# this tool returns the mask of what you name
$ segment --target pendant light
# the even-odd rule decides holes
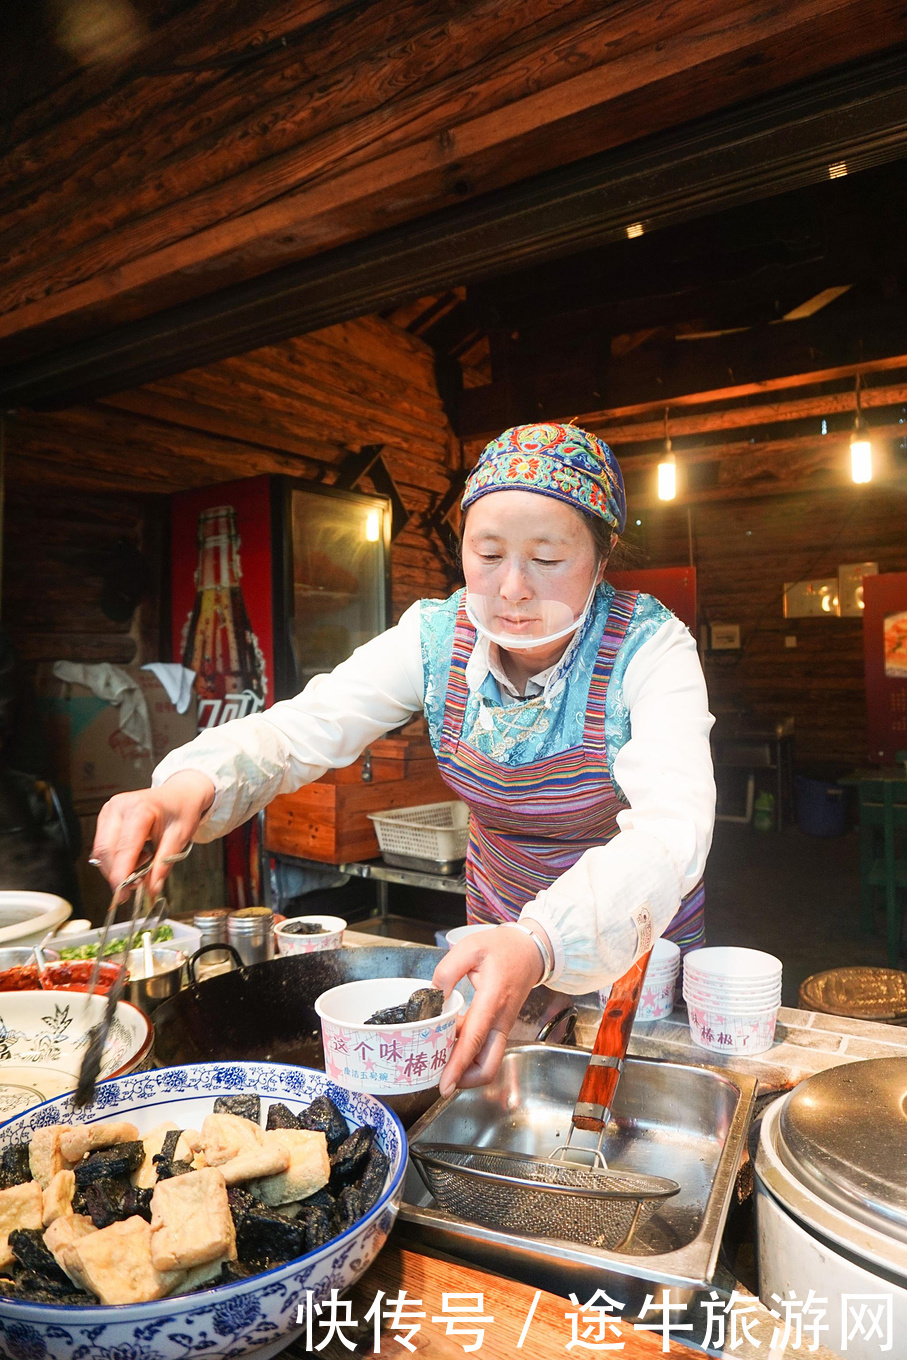
[[[672,445],[668,430],[668,407],[664,413],[665,449],[657,469],[657,491],[658,499],[662,501],[670,501],[675,499],[677,488],[677,477],[676,458],[672,451]]]
[[[872,448],[862,415],[861,396],[861,376],[858,371],[855,380],[855,421],[850,443],[852,481],[857,484],[869,483],[872,479]]]

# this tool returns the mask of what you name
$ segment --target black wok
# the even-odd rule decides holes
[[[314,1009],[315,1000],[325,991],[342,983],[380,977],[406,976],[429,981],[444,952],[436,948],[375,945],[288,956],[218,975],[191,986],[159,1006],[155,1012],[155,1062],[162,1066],[237,1059],[279,1062],[324,1069],[320,1024]],[[532,990],[509,1037],[516,1042],[546,1038],[560,1043],[569,1038],[576,1018],[571,998],[541,987]],[[436,1089],[426,1092],[387,1098],[386,1102],[408,1126],[438,1098]],[[466,980],[459,985],[468,1002],[472,997],[472,988]]]

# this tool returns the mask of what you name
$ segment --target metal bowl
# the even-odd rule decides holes
[[[126,998],[148,1014],[164,1001],[178,994],[183,984],[187,955],[183,951],[165,947],[153,947],[152,952],[155,971],[152,977],[144,977],[144,954],[142,949],[133,949],[128,956],[127,967],[129,976],[126,988]]]
[[[32,946],[11,946],[0,949],[0,972],[16,967],[29,965],[35,963],[34,950]],[[48,962],[54,962],[60,959],[60,952],[50,948],[46,948],[41,951]]]

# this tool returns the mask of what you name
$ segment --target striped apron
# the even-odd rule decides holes
[[[587,849],[605,844],[618,833],[617,814],[629,805],[617,795],[609,770],[605,734],[606,694],[614,660],[622,643],[636,603],[637,592],[616,592],[606,621],[589,690],[582,744],[546,759],[518,766],[502,766],[483,755],[461,738],[468,691],[465,670],[477,637],[461,605],[457,616],[438,761],[442,778],[470,808],[470,833],[466,863],[468,922],[498,922],[516,919],[525,905],[573,865]],[[704,892],[702,881],[686,896],[664,934],[685,952],[704,943]]]

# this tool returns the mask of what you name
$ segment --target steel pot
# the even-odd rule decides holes
[[[383,977],[406,976],[428,981],[446,952],[432,947],[375,945],[299,955],[288,955],[206,979],[165,1002],[155,1011],[156,1061],[163,1066],[209,1061],[243,1059],[297,1064],[324,1070],[320,1023],[313,1004],[324,991],[347,982]],[[509,1037],[516,1041],[547,1039],[562,1043],[571,1038],[576,1016],[572,998],[541,987],[532,990]],[[385,1101],[407,1126],[437,1100],[437,1087],[429,1091],[389,1098]],[[473,996],[472,987],[464,980],[459,986],[469,1002]]]

